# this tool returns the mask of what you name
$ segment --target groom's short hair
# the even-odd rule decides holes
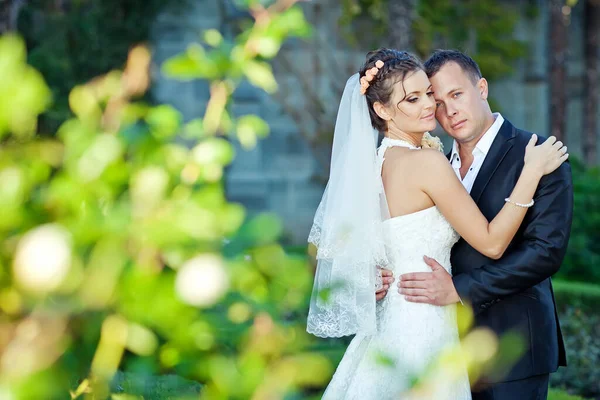
[[[482,74],[478,65],[471,57],[457,50],[436,50],[424,64],[426,74],[430,77],[434,76],[442,67],[448,63],[453,62],[459,65],[464,72],[468,75],[471,81],[475,84],[482,78]]]

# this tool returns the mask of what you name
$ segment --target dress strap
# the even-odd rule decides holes
[[[404,147],[408,148],[412,150],[416,150],[421,149],[421,147],[417,147],[407,141],[395,139],[392,139],[388,137],[384,137],[377,151],[377,172],[380,178],[382,172],[383,164],[385,160],[385,153],[389,148],[394,147]]]

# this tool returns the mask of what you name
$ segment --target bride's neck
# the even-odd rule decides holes
[[[387,132],[385,132],[385,136],[391,139],[402,140],[410,143],[416,146],[416,147],[420,147],[423,136],[425,132],[417,133],[408,133],[401,130],[393,126],[389,126]]]

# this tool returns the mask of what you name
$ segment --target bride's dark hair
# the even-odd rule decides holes
[[[387,122],[377,115],[373,108],[374,102],[379,102],[384,105],[388,106],[393,91],[393,87],[398,81],[403,81],[408,74],[418,70],[424,70],[422,62],[415,56],[408,52],[385,48],[380,48],[367,54],[365,63],[359,71],[359,76],[363,77],[369,69],[375,67],[375,63],[380,59],[384,64],[370,83],[365,93],[368,104],[371,122],[373,127],[381,132],[387,131]]]

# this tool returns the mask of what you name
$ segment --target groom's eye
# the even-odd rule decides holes
[[[453,94],[454,99],[455,98],[458,98],[462,93],[463,92],[457,92]]]

